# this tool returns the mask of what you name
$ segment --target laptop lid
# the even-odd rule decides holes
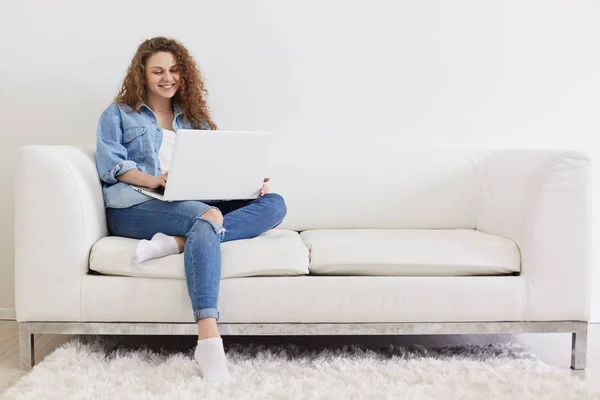
[[[251,199],[257,198],[264,178],[270,176],[271,162],[271,150],[274,132],[233,131],[215,130],[194,130],[182,129],[177,131],[167,185],[163,199],[172,201],[193,200],[218,200]]]

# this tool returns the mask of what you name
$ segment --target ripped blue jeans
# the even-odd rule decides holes
[[[192,305],[195,322],[204,318],[220,319],[217,304],[221,274],[221,260],[220,243],[228,241],[255,237],[279,225],[287,213],[285,202],[282,196],[274,193],[269,193],[264,196],[254,200],[212,201],[207,203],[196,201],[165,202],[155,199],[126,208],[106,208],[108,228],[112,235],[138,239],[149,239],[158,232],[173,236],[185,236],[184,261],[187,286]],[[200,216],[211,208],[220,210],[223,215],[223,227]]]

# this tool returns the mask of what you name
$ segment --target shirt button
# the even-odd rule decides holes
[[[154,151],[158,153],[158,149],[154,149],[156,150]]]

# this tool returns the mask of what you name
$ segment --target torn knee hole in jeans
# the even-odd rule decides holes
[[[196,218],[209,222],[217,234],[223,235],[226,230],[223,226],[220,225],[215,222],[205,218],[201,216],[199,216]]]

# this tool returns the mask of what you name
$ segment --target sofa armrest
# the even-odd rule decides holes
[[[523,319],[528,320],[588,320],[590,311],[591,279],[591,162],[584,154],[573,151],[529,150],[508,150],[493,153],[486,163],[483,190],[483,200],[478,219],[477,230],[511,239],[516,243],[521,252],[521,275],[525,281],[525,293]]]
[[[96,171],[93,149],[68,146],[29,146],[21,149],[19,163],[15,178],[15,300],[17,321],[81,321],[81,291],[83,278],[88,270],[88,258],[91,247],[100,238],[107,235],[103,197],[100,182]]]

